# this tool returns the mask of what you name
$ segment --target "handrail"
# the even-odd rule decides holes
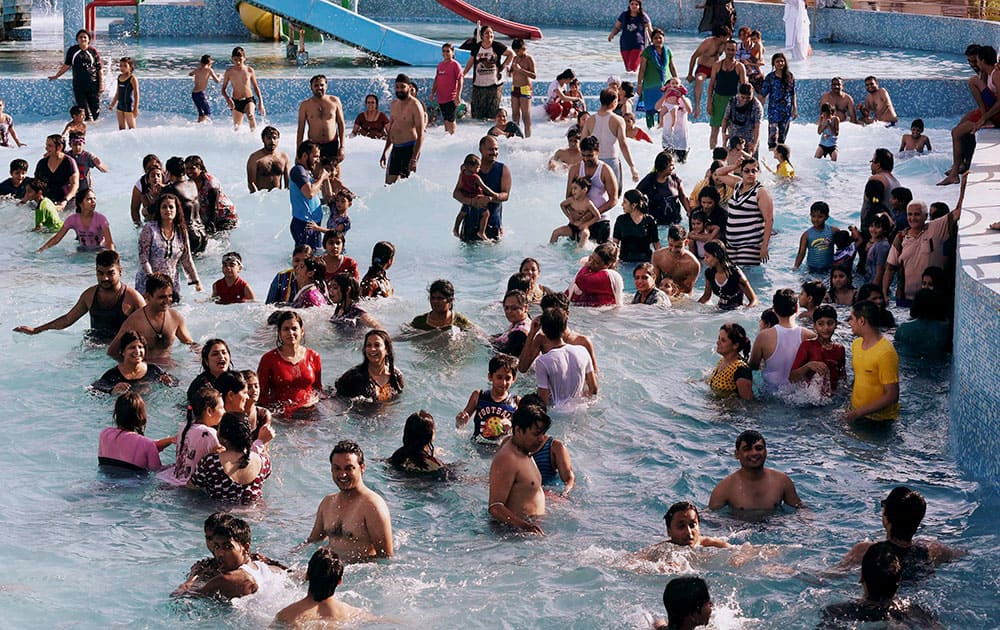
[[[930,15],[970,19],[981,19],[995,21],[1000,21],[1000,3],[996,0],[845,0],[848,10],[865,11],[873,11]],[[785,0],[755,0],[762,3],[777,4],[783,4]],[[815,7],[816,0],[805,0],[807,6],[811,9]]]

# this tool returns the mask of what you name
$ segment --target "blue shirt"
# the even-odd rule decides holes
[[[309,199],[304,196],[301,190],[302,186],[313,183],[314,179],[309,170],[297,163],[291,170],[289,176],[291,183],[290,188],[290,200],[293,218],[306,222],[312,221],[318,224],[322,222],[323,214],[320,198],[318,194]]]
[[[790,80],[790,85],[786,86],[782,80],[772,71],[765,77],[761,89],[761,95],[768,97],[768,118],[770,122],[782,123],[791,120],[793,109],[794,85],[794,79]]]
[[[833,236],[833,228],[826,224],[822,230],[818,230],[814,227],[810,227],[806,232],[806,239],[807,251],[806,264],[810,271],[824,271],[828,270],[832,267],[834,254],[832,238]]]

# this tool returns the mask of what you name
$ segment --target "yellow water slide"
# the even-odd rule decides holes
[[[269,12],[245,2],[239,2],[236,7],[243,23],[252,34],[266,40],[272,40],[279,39],[288,40],[288,21],[276,16]],[[312,42],[322,42],[323,38],[321,34],[312,29],[306,28],[306,40]],[[277,36],[274,30],[278,29]]]

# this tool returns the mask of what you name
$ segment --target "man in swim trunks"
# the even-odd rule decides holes
[[[682,225],[671,225],[668,229],[667,247],[659,249],[652,254],[651,262],[659,273],[661,288],[672,286],[684,294],[691,295],[694,289],[694,285],[700,274],[700,263],[697,258],[687,247],[687,232]]]
[[[274,623],[284,627],[301,627],[321,622],[328,623],[349,622],[360,623],[376,621],[375,617],[363,610],[338,601],[334,596],[337,587],[342,583],[343,565],[338,556],[328,548],[321,548],[316,551],[310,559],[306,573],[308,584],[308,593],[305,597],[289,605],[277,613]]]
[[[711,76],[713,66],[724,53],[725,43],[732,38],[732,29],[727,25],[719,25],[713,28],[712,35],[699,44],[690,59],[687,79],[689,83],[694,82],[694,108],[692,121],[700,116],[701,109],[701,95],[704,81]]]
[[[737,42],[731,39],[725,42],[724,57],[713,65],[706,102],[707,106],[707,112],[710,117],[710,149],[717,147],[718,136],[729,101],[736,96],[739,86],[747,82],[745,66],[735,58],[738,47]]]
[[[242,47],[235,47],[232,53],[232,65],[224,72],[222,86],[222,93],[228,105],[232,111],[234,129],[238,129],[246,115],[251,131],[255,130],[256,126],[255,112],[258,108],[262,116],[266,116],[266,109],[264,105],[263,98],[254,69],[246,63],[246,53]],[[227,87],[232,83],[232,97],[227,91]],[[257,97],[256,105],[254,101],[254,92]]]
[[[819,107],[826,103],[832,107],[834,113],[842,123],[848,121],[854,123],[858,123],[853,97],[843,91],[844,86],[843,79],[839,77],[833,77],[831,81],[830,91],[823,94],[820,100]]]
[[[804,507],[798,496],[793,482],[788,475],[773,469],[765,468],[767,453],[764,437],[758,432],[753,430],[746,430],[737,437],[734,457],[740,462],[741,468],[724,479],[711,492],[708,508],[716,511],[727,505],[730,506],[735,516],[746,518],[771,513],[779,508],[782,503],[794,508]]]
[[[251,194],[260,190],[271,190],[277,188],[288,188],[290,160],[286,152],[277,150],[280,133],[274,126],[266,126],[262,132],[261,137],[264,147],[254,152],[249,156],[246,167],[248,188]]]
[[[388,126],[386,142],[380,161],[380,166],[386,169],[385,181],[386,185],[391,185],[401,178],[407,178],[411,173],[416,171],[422,145],[425,116],[422,106],[417,98],[411,94],[411,81],[407,75],[401,73],[396,77],[394,88],[396,99],[390,104],[390,121]],[[387,161],[386,154],[391,146],[392,150]]]
[[[296,146],[300,145],[306,138],[320,147],[320,156],[328,158],[338,164],[344,160],[344,144],[345,122],[342,104],[338,97],[326,94],[327,80],[324,75],[315,75],[310,80],[310,88],[313,95],[299,105]]]
[[[107,341],[114,338],[131,313],[145,306],[145,299],[134,289],[121,282],[121,268],[119,254],[113,250],[103,250],[96,255],[97,284],[88,288],[82,293],[74,306],[66,313],[49,322],[36,327],[26,326],[17,326],[13,331],[33,335],[50,330],[62,330],[72,325],[86,313],[90,312],[91,326],[90,333],[93,337]]]
[[[170,350],[176,338],[196,352],[200,349],[187,329],[183,316],[171,308],[173,301],[173,287],[171,278],[163,273],[157,272],[146,276],[146,304],[132,313],[121,326],[118,333],[108,346],[108,355],[116,359],[121,356],[120,340],[125,331],[132,331],[142,336],[146,343],[147,352],[146,357],[147,361],[162,366],[170,363]]]
[[[491,465],[489,477],[489,500],[488,512],[496,521],[526,532],[543,535],[542,529],[532,520],[545,514],[545,500],[540,473],[532,455],[545,444],[551,421],[544,408],[538,405],[521,404],[512,416],[512,435],[501,447],[495,456]]]
[[[330,455],[332,477],[340,492],[325,496],[318,507],[314,527],[304,543],[308,544],[326,539],[328,548],[346,562],[357,562],[393,556],[393,538],[389,510],[383,498],[367,487],[363,480],[365,465],[363,450],[355,443],[350,441],[340,441],[335,446]]]
[[[869,76],[864,79],[867,93],[864,104],[858,107],[862,124],[869,124],[875,122],[885,122],[889,126],[893,126],[899,121],[887,90],[878,86],[877,79],[873,76]]]

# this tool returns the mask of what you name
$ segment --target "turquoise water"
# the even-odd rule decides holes
[[[650,614],[662,614],[663,571],[693,571],[708,578],[716,605],[715,628],[813,627],[823,605],[858,595],[857,575],[823,575],[857,540],[882,536],[878,500],[901,483],[924,492],[930,506],[921,533],[967,549],[970,555],[905,593],[939,615],[946,627],[977,628],[997,626],[997,498],[960,471],[947,445],[949,364],[902,361],[902,418],[881,434],[838,421],[836,405],[818,408],[772,400],[743,403],[713,397],[702,380],[718,359],[712,350],[719,325],[734,320],[755,331],[760,309],[730,313],[687,302],[668,312],[628,307],[615,310],[573,309],[571,325],[594,339],[601,371],[601,395],[588,406],[553,411],[553,434],[567,442],[579,483],[569,502],[550,501],[544,538],[497,535],[486,517],[488,463],[451,422],[473,389],[486,386],[487,346],[473,334],[397,341],[395,354],[408,386],[399,401],[374,410],[324,402],[317,423],[279,423],[264,506],[239,512],[254,525],[254,547],[276,558],[303,565],[309,552],[290,552],[309,533],[320,498],[334,490],[326,457],[335,441],[354,438],[368,454],[367,484],[385,497],[392,513],[397,555],[391,562],[348,567],[339,596],[414,628],[643,628]],[[217,506],[203,496],[156,483],[105,479],[96,470],[97,433],[111,422],[112,398],[89,394],[85,388],[113,363],[81,339],[84,325],[31,338],[9,332],[14,325],[42,323],[65,311],[93,280],[93,257],[74,253],[69,242],[36,256],[42,236],[30,234],[31,212],[4,202],[0,210],[9,228],[0,234],[0,323],[0,401],[7,413],[0,466],[6,489],[0,494],[2,626],[20,628],[71,624],[82,627],[259,627],[302,592],[297,586],[229,606],[168,598],[194,561],[206,555],[200,523]],[[474,149],[483,127],[464,123],[453,138],[431,129],[417,175],[386,190],[377,163],[381,142],[349,139],[343,180],[362,197],[353,206],[347,252],[365,267],[373,242],[388,239],[399,249],[391,277],[398,296],[372,305],[371,311],[394,335],[416,314],[427,310],[426,287],[439,276],[456,283],[456,307],[490,333],[505,327],[499,302],[507,278],[525,255],[540,259],[544,285],[567,287],[582,254],[568,245],[548,246],[548,234],[557,225],[565,175],[546,172],[545,160],[562,141],[565,127],[538,123],[531,140],[504,142],[500,159],[511,166],[514,185],[505,212],[505,241],[469,248],[449,236],[457,207],[450,197],[463,156]],[[94,175],[100,210],[110,218],[129,284],[136,268],[136,233],[128,218],[128,197],[143,154],[200,154],[238,206],[242,224],[227,243],[214,243],[196,263],[206,285],[220,276],[220,254],[234,248],[248,261],[244,276],[262,296],[274,272],[287,266],[291,246],[287,192],[246,194],[244,158],[259,145],[255,134],[233,134],[221,118],[210,128],[144,114],[135,133],[118,133],[106,119],[88,131],[88,148],[107,162],[112,172]],[[769,441],[771,465],[790,474],[809,509],[752,525],[706,512],[702,532],[765,548],[766,556],[734,569],[726,552],[681,552],[661,566],[632,563],[628,554],[664,538],[662,514],[677,499],[705,505],[713,485],[734,469],[733,440],[745,428],[761,429]],[[750,279],[766,304],[774,289],[802,282],[790,268],[811,201],[828,200],[836,226],[855,221],[872,148],[898,145],[900,130],[844,127],[839,164],[813,160],[815,127],[796,124],[789,137],[800,182],[774,187],[777,217],[771,264]],[[273,343],[264,304],[219,307],[187,287],[181,311],[198,341],[218,336],[229,341],[237,368],[253,368]],[[399,446],[404,418],[421,407],[435,415],[443,460],[458,463],[459,481],[442,484],[399,479],[379,462]],[[306,343],[322,354],[326,384],[360,360],[360,339],[335,333],[322,310],[306,311]],[[176,432],[184,388],[198,370],[196,357],[178,348],[180,387],[151,394],[148,436],[161,437]],[[953,203],[957,190],[932,187],[949,158],[939,153],[900,162],[895,172],[919,197]],[[2,159],[39,159],[43,138],[63,123],[20,125],[27,148],[5,151]],[[691,140],[699,153],[678,171],[689,188],[702,176],[708,128],[695,124]],[[642,172],[653,162],[654,146],[630,144]],[[929,133],[937,148],[950,146],[941,120]],[[294,120],[276,119],[289,152]],[[521,394],[534,388],[532,375],[521,375],[514,386]],[[850,343],[843,323],[837,338]]]

